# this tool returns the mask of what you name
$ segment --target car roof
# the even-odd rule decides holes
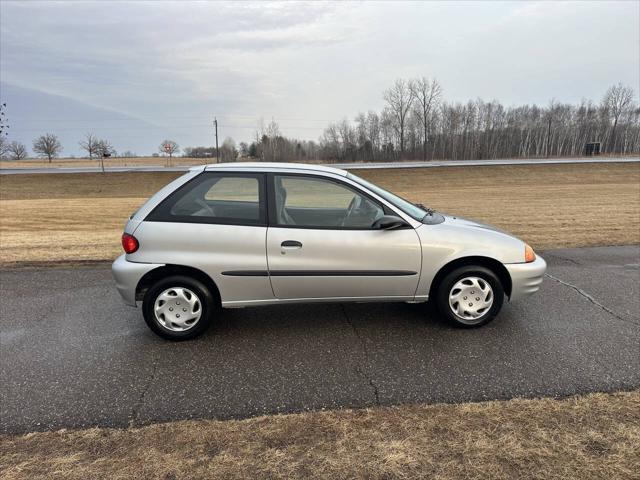
[[[233,162],[227,163],[210,164],[191,168],[190,170],[198,170],[202,169],[206,171],[242,170],[253,171],[277,171],[279,170],[320,172],[327,173],[331,173],[343,176],[347,175],[346,171],[341,169],[320,165],[296,163],[274,162]]]

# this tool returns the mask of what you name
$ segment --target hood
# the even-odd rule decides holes
[[[467,219],[450,215],[444,215],[446,223],[452,226],[466,227],[473,228],[483,229],[492,231],[511,236],[513,236],[505,231],[493,226],[484,224]]]
[[[443,255],[448,262],[462,257],[479,256],[493,258],[504,264],[513,263],[520,263],[524,261],[525,245],[523,241],[504,231],[494,227],[451,215],[445,215],[445,221],[438,225],[425,225],[417,229],[424,249],[428,251],[430,256]]]

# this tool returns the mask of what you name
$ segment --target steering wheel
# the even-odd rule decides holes
[[[347,211],[343,220],[341,226],[346,226],[347,221],[355,211],[357,208],[358,201],[359,197],[355,195],[350,202],[349,207],[348,205]]]
[[[211,216],[215,216],[215,213],[213,209],[203,200],[199,198],[198,197],[195,201],[196,203],[206,209],[211,215]]]

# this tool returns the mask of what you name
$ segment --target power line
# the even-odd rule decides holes
[[[70,123],[99,122],[119,122],[123,119],[95,118],[84,118],[62,119],[54,117],[44,118],[35,111],[30,112],[23,110],[20,114],[29,114],[38,115],[39,119],[32,121],[32,123],[38,122],[43,123],[57,122]],[[327,123],[337,121],[334,119],[325,119],[302,117],[284,117],[271,115],[269,118],[273,118],[277,121],[283,120],[287,120],[309,122],[320,122]],[[254,119],[256,123],[266,117],[260,115],[225,114],[219,115],[221,118]],[[161,117],[162,120],[188,119],[206,119],[207,115],[170,115]],[[129,121],[137,121],[149,123],[152,126],[157,124],[143,118],[134,117],[130,117],[125,114],[122,115]],[[157,119],[153,121],[158,122]]]
[[[215,118],[214,116],[215,135],[216,155],[216,163],[219,163],[219,157],[218,138],[218,124],[216,116]]]
[[[41,132],[48,129],[54,131],[80,131],[84,132],[91,129],[100,130],[121,130],[125,131],[136,130],[174,130],[178,129],[199,127],[204,128],[209,128],[209,124],[183,124],[169,127],[165,126],[144,126],[122,127],[101,127],[89,126],[67,127],[63,127],[21,128],[15,128],[11,131],[36,132]],[[279,124],[280,129],[301,130],[312,130],[323,129],[321,127]],[[246,129],[257,130],[259,129],[257,125],[218,124],[221,127],[239,129]]]

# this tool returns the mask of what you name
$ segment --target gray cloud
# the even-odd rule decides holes
[[[575,2],[337,3],[311,2],[299,3],[139,2],[18,2],[0,1],[0,73],[4,82],[66,97],[101,108],[111,109],[173,130],[181,144],[210,143],[210,122],[215,113],[225,125],[224,132],[238,139],[249,138],[258,117],[278,119],[285,134],[316,139],[327,121],[354,116],[358,111],[382,108],[381,92],[398,77],[435,76],[442,82],[448,100],[459,101],[480,97],[511,103],[546,103],[552,98],[573,102],[585,97],[598,100],[609,85],[620,80],[639,90],[639,4],[635,2]],[[56,118],[61,125],[73,119]]]

